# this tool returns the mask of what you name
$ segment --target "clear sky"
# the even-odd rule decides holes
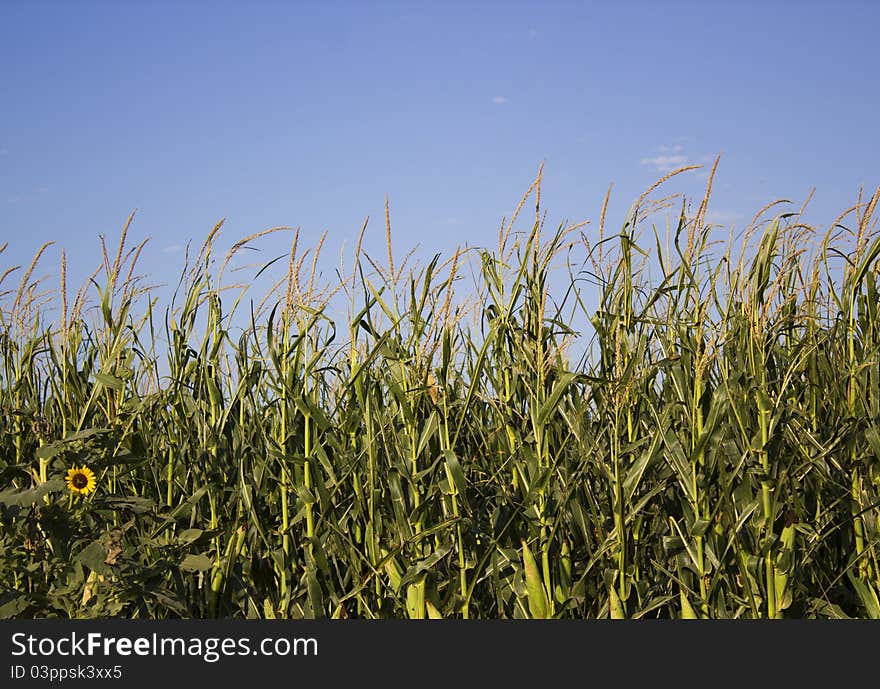
[[[114,241],[130,211],[138,208],[129,243],[152,237],[141,266],[158,281],[174,281],[187,239],[200,243],[214,224],[225,216],[225,243],[279,224],[302,227],[302,243],[313,246],[324,229],[329,232],[325,251],[334,256],[355,240],[366,215],[371,217],[367,246],[378,255],[384,241],[384,198],[390,194],[394,241],[400,254],[418,245],[426,256],[462,244],[493,245],[502,216],[509,215],[544,161],[544,201],[551,226],[565,220],[597,220],[606,188],[614,182],[609,221],[619,221],[638,194],[667,170],[688,162],[707,166],[668,188],[698,194],[713,158],[722,153],[710,217],[725,225],[742,225],[767,201],[785,196],[799,205],[815,186],[810,218],[821,226],[854,201],[861,184],[869,194],[880,182],[878,120],[880,92],[878,85],[880,2],[342,2],[90,1],[0,0],[0,242],[9,241],[0,269],[27,261],[44,241],[55,241],[43,272],[56,267],[61,245],[67,249],[72,274],[81,276],[98,264],[99,233]],[[276,239],[266,252],[283,252],[290,239]]]

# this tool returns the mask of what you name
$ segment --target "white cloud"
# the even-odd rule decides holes
[[[683,155],[677,154],[675,155],[662,155],[641,159],[640,165],[647,165],[652,167],[658,172],[669,172],[686,164],[688,159]]]
[[[669,146],[662,145],[657,148],[658,152],[665,154],[677,154],[682,152],[683,148],[681,145],[677,145]]]
[[[530,28],[528,31],[528,36],[529,40],[534,40],[536,39],[538,35],[538,31],[534,28]]]
[[[9,153],[9,149],[7,147],[3,146],[4,147],[0,147],[0,156],[4,156],[8,154]]]
[[[183,249],[182,245],[178,244],[173,244],[163,248],[162,251],[163,253],[170,254],[179,253]]]
[[[493,103],[498,105],[507,103],[508,101],[507,97],[501,96],[495,96],[491,99]]]

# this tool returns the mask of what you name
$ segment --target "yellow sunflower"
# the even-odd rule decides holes
[[[86,495],[94,491],[96,487],[96,481],[95,476],[91,469],[84,465],[81,467],[74,467],[69,469],[65,478],[66,484],[71,493]]]

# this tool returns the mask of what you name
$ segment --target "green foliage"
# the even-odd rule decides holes
[[[539,209],[529,232],[513,232],[518,213],[502,228],[497,251],[459,252],[444,263],[394,267],[390,241],[387,267],[358,251],[351,275],[328,287],[316,282],[317,247],[308,266],[294,238],[287,275],[266,298],[242,311],[248,291],[223,283],[223,270],[234,253],[277,228],[239,241],[215,274],[212,254],[220,224],[210,233],[160,320],[150,293],[131,276],[141,248],[107,257],[95,276],[97,308],[86,309],[87,284],[69,305],[62,263],[61,316],[51,325],[31,266],[21,279],[0,306],[0,617],[255,618],[328,617],[389,618],[683,618],[874,617],[880,616],[880,313],[880,242],[873,217],[878,195],[857,207],[851,231],[839,219],[825,235],[801,223],[798,213],[756,218],[742,237],[719,253],[706,214],[709,192],[694,214],[684,204],[668,240],[641,238],[652,207],[636,203],[618,235],[589,238],[574,225],[544,237]],[[87,496],[70,494],[62,479],[74,465],[92,468],[98,488]],[[466,267],[474,269],[474,292],[462,297],[454,292]],[[347,320],[333,316],[340,297],[349,310]],[[234,332],[235,317],[250,324]]]

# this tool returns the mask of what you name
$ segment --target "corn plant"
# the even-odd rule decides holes
[[[135,217],[127,217],[114,252],[100,239],[101,260],[78,290],[68,284],[67,253],[61,248],[59,284],[42,275],[56,248],[48,241],[28,265],[3,268],[0,282],[0,617],[287,618],[880,618],[880,325],[880,239],[875,218],[880,190],[849,208],[824,229],[807,223],[805,211],[768,204],[738,234],[707,221],[717,160],[698,204],[678,194],[657,195],[691,167],[664,175],[628,208],[619,231],[606,230],[610,188],[597,221],[546,227],[541,172],[500,228],[497,244],[460,249],[448,256],[395,255],[387,198],[383,257],[363,251],[364,224],[353,259],[331,279],[320,268],[325,236],[309,248],[301,231],[279,226],[236,240],[221,261],[222,221],[181,267],[179,284],[167,304],[136,270],[147,243],[127,246]],[[255,266],[238,266],[241,251],[288,237],[289,251]]]

